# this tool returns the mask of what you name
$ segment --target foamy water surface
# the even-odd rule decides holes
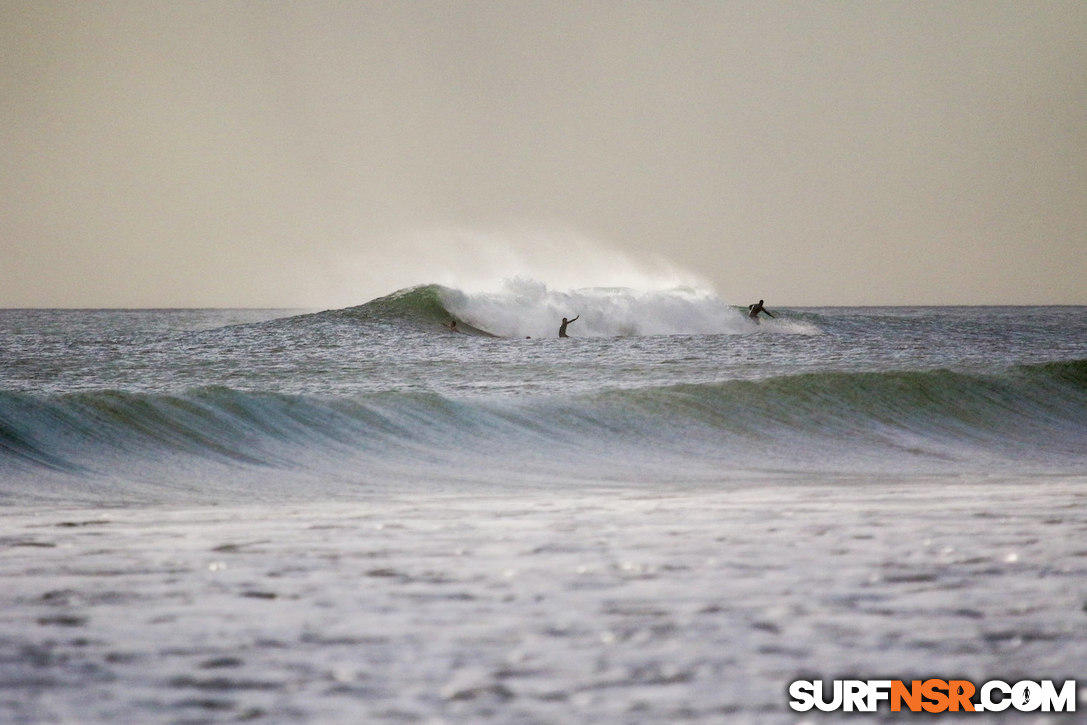
[[[788,708],[787,684],[795,679],[856,677],[1003,679],[1076,679],[1087,656],[1082,583],[1087,571],[1083,481],[903,481],[865,479],[812,486],[810,482],[648,493],[617,489],[558,494],[395,496],[341,505],[301,504],[269,507],[5,510],[0,611],[0,706],[5,722],[483,722],[794,723],[802,719]],[[1024,722],[1006,714],[972,717],[977,722]]]

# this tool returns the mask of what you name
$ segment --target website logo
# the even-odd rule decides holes
[[[979,687],[967,680],[946,680],[933,678],[924,680],[835,680],[828,682],[820,680],[797,680],[789,685],[790,707],[796,711],[805,712],[814,708],[826,712],[873,712],[885,708],[892,712],[999,712],[1011,709],[1021,712],[1076,712],[1076,681],[1068,680],[1058,685],[1050,680],[1033,681],[1025,680],[1012,684],[999,680],[986,681]]]

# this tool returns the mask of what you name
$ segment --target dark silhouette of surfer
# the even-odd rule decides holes
[[[759,300],[758,303],[749,305],[749,316],[757,325],[759,322],[759,313],[764,313],[773,319],[774,315],[764,308],[764,300]]]
[[[562,318],[562,322],[559,329],[559,338],[567,338],[568,336],[566,332],[568,324],[569,324],[579,319],[580,315],[579,315],[574,318],[569,320],[565,317]]]
[[[457,332],[459,331],[457,327],[457,323],[455,319],[453,319],[449,324],[445,326],[452,331]]]

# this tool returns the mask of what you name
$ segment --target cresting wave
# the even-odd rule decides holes
[[[600,287],[558,291],[537,280],[518,278],[505,281],[498,292],[471,292],[438,285],[425,285],[401,290],[359,306],[334,313],[371,321],[395,321],[431,328],[457,319],[461,331],[503,337],[553,337],[561,318],[581,316],[571,334],[588,337],[622,337],[646,335],[693,334],[742,334],[759,330],[792,334],[819,334],[819,328],[809,320],[766,318],[761,328],[752,324],[743,309],[725,304],[713,292],[690,288],[651,290]]]
[[[327,487],[447,480],[550,485],[571,480],[638,482],[650,470],[648,480],[715,481],[757,472],[851,474],[926,470],[935,473],[969,473],[977,470],[1082,475],[1087,471],[1087,360],[1011,368],[1002,374],[974,375],[948,371],[867,373],[816,373],[763,380],[620,390],[566,398],[456,400],[429,393],[387,393],[337,400],[205,387],[180,396],[98,391],[49,397],[0,393],[0,493],[7,502],[81,494],[89,500],[108,500],[117,491],[104,481],[124,481],[129,496],[167,499],[181,491],[198,491],[201,496],[304,495],[315,478]]]

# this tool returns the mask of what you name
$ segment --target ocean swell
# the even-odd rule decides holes
[[[759,472],[832,473],[946,473],[1000,470],[1081,475],[1087,470],[1087,360],[1015,367],[998,374],[968,374],[949,371],[803,374],[762,380],[615,390],[579,396],[505,399],[453,399],[433,393],[389,392],[343,399],[240,391],[222,387],[200,388],[178,396],[107,391],[50,396],[0,393],[0,463],[6,499],[19,500],[43,479],[120,479],[153,486],[193,480],[222,479],[222,470],[282,481],[296,473],[349,482],[439,478],[500,481],[516,470],[523,480],[637,480],[641,471],[668,471],[671,479],[709,480]]]

